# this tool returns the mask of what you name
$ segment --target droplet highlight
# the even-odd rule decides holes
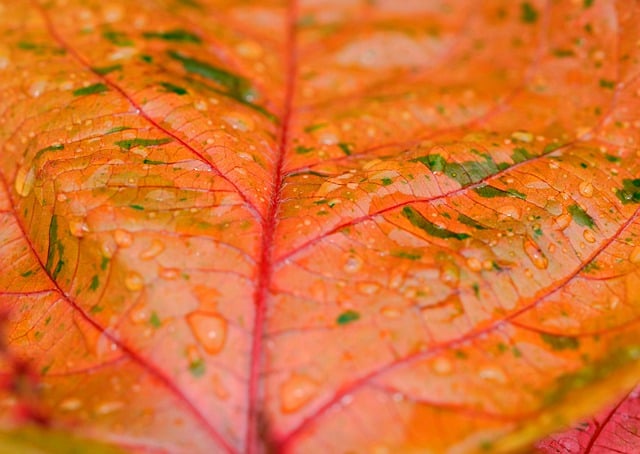
[[[317,395],[318,389],[318,384],[310,378],[304,375],[294,374],[280,386],[280,401],[282,413],[292,413],[297,411],[307,404]]]
[[[202,312],[193,312],[187,316],[187,322],[194,336],[207,353],[212,354],[217,354],[223,349],[227,335],[227,322],[224,318],[217,314]]]
[[[527,255],[535,267],[539,269],[546,269],[548,266],[548,260],[537,244],[533,240],[529,238],[525,238],[523,245],[524,250]]]

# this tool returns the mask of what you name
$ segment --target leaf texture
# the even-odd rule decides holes
[[[6,333],[8,349],[39,373],[39,405],[56,428],[135,452],[468,452],[516,450],[602,407],[639,379],[640,253],[639,67],[640,5],[637,1],[374,1],[74,0],[0,0],[0,306],[11,314]],[[9,390],[1,422],[8,428],[16,393]]]

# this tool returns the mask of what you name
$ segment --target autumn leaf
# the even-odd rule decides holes
[[[638,324],[640,313],[640,162],[638,158],[640,81],[640,3],[633,1],[377,1],[69,0],[0,0],[0,309],[8,314],[0,360],[2,404],[0,442],[18,449],[41,449],[41,439],[59,450],[179,453],[469,452],[525,450],[542,437],[594,414],[630,390],[640,379]],[[615,435],[591,438],[616,447]]]

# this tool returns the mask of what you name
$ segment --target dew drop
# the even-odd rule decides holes
[[[312,399],[315,397],[318,391],[318,384],[310,378],[304,375],[294,374],[281,385],[280,390],[280,397],[281,411],[285,413],[291,413],[297,411],[308,403]]]
[[[579,186],[579,191],[582,196],[589,198],[593,196],[593,192],[594,190],[593,185],[589,182],[587,181],[583,181]]]
[[[80,409],[82,406],[82,402],[80,399],[74,398],[67,398],[60,402],[59,407],[62,411],[74,411]]]
[[[42,95],[44,92],[47,86],[47,81],[45,80],[36,80],[30,85],[28,89],[28,93],[33,97],[36,98]]]
[[[230,394],[228,390],[225,386],[218,374],[213,374],[211,379],[212,383],[212,388],[215,394],[219,399],[224,400],[228,398]]]
[[[127,289],[131,291],[137,291],[141,290],[144,286],[144,281],[142,277],[139,273],[135,272],[130,272],[126,275],[124,283]]]
[[[18,194],[23,197],[27,197],[31,192],[35,184],[35,172],[33,167],[26,168],[22,167],[17,173],[15,183],[14,182],[15,189]]]
[[[359,257],[355,256],[349,256],[346,261],[343,267],[343,270],[348,273],[352,274],[357,272],[361,269],[363,262]]]
[[[112,413],[119,410],[124,407],[124,403],[120,401],[107,401],[109,402],[104,402],[95,407],[95,412],[100,415],[104,415]]]
[[[160,278],[167,280],[172,280],[176,279],[179,275],[179,270],[178,270],[174,268],[161,268],[158,274]]]
[[[548,260],[544,254],[533,240],[529,238],[525,238],[523,245],[524,250],[527,255],[536,268],[541,269],[546,269],[548,266]]]
[[[227,335],[227,322],[224,318],[217,314],[202,312],[193,312],[187,316],[187,322],[194,336],[205,350],[208,354],[217,354],[223,349]]]
[[[164,251],[165,247],[164,243],[159,240],[154,239],[148,249],[140,253],[139,257],[143,260],[150,260],[156,257]]]
[[[131,320],[134,324],[140,324],[145,323],[151,318],[151,313],[149,309],[146,304],[138,304],[131,310],[129,316]]]
[[[498,211],[503,215],[507,217],[515,219],[519,219],[521,216],[521,210],[517,207],[513,205],[503,205],[505,206],[498,207]]]
[[[583,232],[583,238],[589,243],[593,243],[597,240],[596,239],[593,233],[590,229],[585,229]]]
[[[475,257],[471,257],[467,259],[467,265],[471,271],[480,271],[483,269],[483,265],[481,261],[477,258]]]
[[[554,225],[557,230],[563,230],[569,226],[571,222],[572,218],[570,214],[568,213],[564,213],[554,219]]]
[[[374,282],[361,282],[356,285],[358,291],[362,294],[367,295],[372,295],[378,292],[381,286]]]
[[[635,246],[631,252],[629,256],[629,260],[633,263],[640,263],[640,246]]]
[[[451,361],[445,358],[437,358],[432,364],[432,368],[435,373],[439,375],[446,375],[450,374],[453,368]]]
[[[502,384],[507,383],[507,378],[505,374],[501,369],[492,367],[488,367],[480,370],[479,373],[479,377],[483,379],[483,380],[492,381]]]
[[[82,220],[73,220],[69,222],[69,230],[72,236],[79,238],[82,238],[85,234],[85,233],[89,232],[89,228],[87,224]]]
[[[114,238],[117,245],[122,248],[126,248],[130,246],[133,242],[133,236],[127,231],[119,229],[114,230]]]

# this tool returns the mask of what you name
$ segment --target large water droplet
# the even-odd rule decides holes
[[[216,354],[220,352],[224,346],[227,334],[227,322],[221,315],[204,312],[193,312],[187,316],[187,321],[191,329],[194,336],[206,351],[210,354]]]
[[[594,243],[596,240],[594,233],[589,229],[585,229],[583,233],[583,238],[589,243]]]
[[[140,259],[145,260],[150,260],[154,258],[160,254],[164,251],[165,247],[164,243],[159,240],[154,239],[148,249],[140,253]]]
[[[126,248],[130,246],[133,242],[133,236],[127,230],[116,229],[114,232],[114,238],[117,245],[122,248]]]
[[[350,255],[347,259],[343,267],[343,270],[348,273],[355,273],[359,271],[361,269],[363,262],[359,257]]]
[[[312,399],[315,397],[318,391],[318,384],[310,378],[304,375],[294,374],[280,386],[280,400],[282,413],[291,413],[297,411],[308,403]]]
[[[17,171],[16,179],[14,184],[16,192],[21,196],[26,197],[31,193],[35,184],[35,172],[33,167],[26,168],[22,167]]]
[[[126,288],[131,291],[137,291],[141,290],[144,286],[144,281],[142,277],[139,273],[133,271],[126,274],[124,283]]]
[[[538,246],[532,239],[528,237],[524,239],[523,246],[525,252],[529,258],[536,268],[541,269],[546,269],[548,266],[548,260],[544,254]]]
[[[569,226],[572,220],[572,218],[570,214],[569,213],[565,213],[560,215],[554,219],[554,225],[557,230],[563,230]]]
[[[588,198],[592,197],[594,189],[592,184],[591,183],[587,181],[583,181],[579,186],[579,191],[581,195]]]

